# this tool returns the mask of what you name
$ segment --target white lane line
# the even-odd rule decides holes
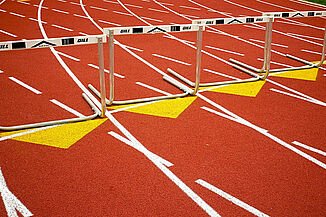
[[[90,8],[104,11],[108,11],[108,9],[98,7],[92,6],[90,6]]]
[[[205,47],[210,48],[216,50],[222,51],[227,53],[236,54],[234,55],[244,56],[244,54],[235,52],[233,51],[226,50],[224,49],[218,48],[211,46],[207,46],[209,45],[205,46]]]
[[[160,4],[165,5],[174,6],[174,5],[170,3],[166,3],[160,2]]]
[[[199,8],[192,7],[186,6],[180,6],[178,7],[189,9],[198,10],[202,10]]]
[[[64,53],[57,51],[57,53],[61,55],[71,59],[75,61],[80,61],[80,59],[76,58]]]
[[[302,49],[301,49],[301,51],[314,54],[321,55],[323,54],[318,52]]]
[[[73,114],[77,116],[78,117],[85,117],[84,115],[75,110],[60,102],[54,99],[53,99],[49,101],[60,107]]]
[[[170,39],[175,40],[174,38],[169,35],[163,35],[164,38],[166,38]],[[192,44],[195,44],[195,42],[189,41],[182,39],[180,39],[181,41]]]
[[[99,66],[92,64],[86,64],[89,66],[96,69],[99,69]],[[115,73],[114,74],[115,76],[120,78],[124,78],[126,77],[119,74]],[[110,73],[109,70],[105,69],[103,70],[107,73]]]
[[[73,2],[70,2],[70,4],[81,6],[81,4]],[[87,5],[82,5],[85,6]]]
[[[228,75],[218,72],[208,69],[203,69],[203,71],[205,71],[218,75],[229,78],[236,80],[241,80],[241,79]]]
[[[120,26],[122,25],[114,23],[107,21],[101,20],[97,20],[102,23],[118,26]]]
[[[81,35],[87,36],[90,35],[82,32],[79,32],[80,36]]]
[[[323,41],[325,39],[310,36],[303,35],[294,33],[287,33],[287,34],[296,36],[303,37],[311,39],[319,40]]]
[[[145,17],[140,17],[147,20],[149,20],[159,22],[164,22],[161,20],[159,20],[151,18]]]
[[[139,151],[143,153],[143,151],[136,145],[129,140],[112,131],[110,132],[108,132],[108,134],[123,142],[128,145]],[[173,166],[174,164],[153,153],[149,151],[146,153],[150,155],[155,159],[157,159],[161,163],[166,166],[169,167]]]
[[[142,51],[144,50],[140,49],[126,45],[123,45],[126,47],[132,50],[137,50],[135,51],[144,52]]]
[[[225,192],[212,185],[201,179],[199,179],[195,181],[198,185],[199,184],[213,192],[226,199],[238,206],[257,216],[264,217],[269,217],[266,214],[247,204],[240,200]]]
[[[9,77],[9,79],[18,84],[31,91],[35,93],[36,94],[41,94],[43,93],[34,88],[15,78],[13,77]]]
[[[50,125],[52,126],[43,127],[30,130],[18,133],[3,137],[0,137],[0,141],[3,141],[17,137],[25,135],[39,131],[44,130],[58,126],[60,125]]]
[[[64,27],[58,25],[52,24],[51,26],[62,29],[67,31],[71,31],[71,32],[74,30]]]
[[[171,94],[162,90],[159,89],[143,83],[141,82],[136,82],[136,84],[149,89],[155,91],[159,93],[161,93],[165,95],[170,96]]]
[[[0,30],[0,34],[1,33],[14,37],[19,37],[15,35],[6,31],[2,30]]]
[[[265,28],[263,27],[254,26],[250,25],[243,25],[244,27],[256,29],[261,30],[265,30]]]
[[[48,7],[42,6],[40,7],[43,9],[48,9]],[[32,6],[39,7],[39,5],[35,4]]]
[[[181,15],[185,16],[189,18],[193,18],[198,19],[201,17],[191,15],[183,14]]]
[[[38,22],[38,20],[34,18],[30,18],[28,19],[36,22]],[[44,21],[40,21],[44,24],[46,24],[48,23]]]
[[[168,57],[157,54],[152,54],[153,56],[168,60],[178,63],[185,65],[190,66],[191,64],[178,60]]]
[[[17,211],[25,217],[28,217],[33,216],[33,215],[21,201],[8,189],[7,185],[0,167],[0,193],[6,210],[8,217],[18,217]]]
[[[270,63],[277,65],[278,65],[282,66],[291,68],[294,67],[286,64],[285,64],[273,61],[270,61]],[[265,60],[261,58],[257,58],[257,60],[262,61],[263,61]],[[282,73],[284,72],[279,72]]]
[[[117,11],[113,11],[111,12],[115,13],[128,16],[132,16],[133,15],[126,13]]]
[[[124,5],[136,8],[142,8],[144,7],[140,6],[130,4],[126,4]]]
[[[9,14],[20,17],[25,18],[26,16],[16,13],[12,12],[9,12]]]
[[[299,146],[306,149],[319,154],[325,156],[326,156],[326,152],[320,150],[309,146],[296,141],[291,142],[295,145]]]
[[[7,12],[7,11],[0,9],[0,12]]]
[[[280,44],[274,43],[270,43],[273,45],[281,47],[288,48],[288,46]],[[258,40],[254,39],[249,39],[249,40],[260,43],[265,43],[265,41]]]
[[[88,19],[88,17],[81,15],[77,14],[73,14],[73,16],[79,17],[83,18]]]
[[[66,3],[68,1],[62,0],[57,0],[60,2]]]
[[[159,9],[148,8],[148,10],[159,12],[164,13],[170,13],[168,11],[158,10]]]
[[[69,12],[64,11],[56,9],[53,8],[52,10],[56,12],[57,12],[65,14],[69,14]]]
[[[19,3],[27,5],[31,5],[30,4],[29,2],[20,1],[16,1]]]
[[[119,4],[118,2],[111,1],[107,0],[103,0],[103,1],[108,3]]]

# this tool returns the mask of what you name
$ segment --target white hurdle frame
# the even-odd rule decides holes
[[[199,88],[201,65],[202,34],[205,27],[201,25],[187,24],[176,24],[172,25],[145,26],[124,27],[108,28],[104,28],[104,34],[109,36],[109,58],[110,88],[109,99],[105,99],[106,105],[119,105],[139,103],[162,100],[184,97],[188,95],[195,95]],[[184,93],[166,96],[153,97],[136,99],[129,100],[119,101],[114,100],[114,36],[119,35],[142,34],[149,34],[173,32],[192,32],[197,31],[197,39],[196,62],[196,87],[194,91],[174,79],[164,75],[163,79],[182,90]],[[94,86],[93,87],[90,83],[88,86],[97,96],[102,98],[103,94],[101,89],[100,93]]]
[[[240,83],[252,82],[260,80],[264,80],[268,77],[269,73],[271,54],[272,29],[272,24],[274,20],[272,17],[262,16],[255,17],[249,17],[227,18],[201,19],[192,21],[193,24],[206,25],[212,26],[213,25],[224,25],[237,24],[260,23],[266,23],[265,47],[264,52],[264,65],[267,69],[265,74],[261,76],[251,72],[251,71],[243,69],[241,70],[254,77],[252,78],[239,80],[235,80],[220,82],[205,83],[201,83],[197,86],[203,87],[216,86],[233,84]],[[181,75],[169,68],[168,71],[174,76],[185,83],[192,87],[196,87],[197,85]],[[232,64],[233,67],[238,67],[236,66]]]
[[[90,35],[86,36],[81,36],[58,38],[42,39],[32,40],[16,41],[12,41],[0,42],[0,51],[23,50],[27,49],[31,49],[51,47],[56,47],[77,45],[94,44],[98,44],[99,65],[100,81],[104,80],[104,69],[103,46],[103,42],[106,42],[106,38],[105,35]],[[99,110],[84,92],[82,96],[92,109],[95,114],[88,116],[79,118],[75,118],[60,120],[37,123],[5,127],[0,125],[0,131],[10,131],[41,127],[77,122],[89,120],[93,119],[99,116],[104,117],[106,109],[104,101],[102,103],[102,111]],[[105,84],[101,81],[100,84],[104,94],[105,94]],[[105,95],[102,97],[105,98]]]
[[[268,71],[273,72],[282,72],[294,70],[306,69],[315,68],[319,68],[323,63],[325,59],[326,39],[326,28],[325,26],[324,34],[322,51],[321,60],[319,63],[312,63],[308,61],[302,59],[288,54],[286,54],[286,57],[290,58],[305,64],[304,66],[275,69],[271,69]],[[263,13],[263,16],[267,16],[275,18],[275,19],[280,18],[286,18],[307,17],[317,17],[326,16],[326,11],[298,11],[296,12],[275,12]],[[260,69],[257,68],[231,58],[230,61],[233,63],[238,64],[233,67],[243,71],[249,71],[245,69],[249,69],[257,73],[262,73],[266,71],[265,58],[264,59],[264,63],[262,68]]]

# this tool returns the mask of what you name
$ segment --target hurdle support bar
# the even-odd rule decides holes
[[[317,63],[312,63],[306,60],[304,60],[298,57],[293,56],[289,54],[286,54],[286,58],[287,57],[302,63],[306,65],[303,66],[274,69],[270,69],[269,72],[283,72],[287,71],[298,70],[314,68],[319,68],[323,63],[325,59],[326,36],[326,29],[325,27],[324,34],[323,45],[322,50],[321,61]],[[308,17],[317,17],[326,16],[326,11],[298,11],[296,12],[277,12],[263,13],[263,16],[267,16],[275,18],[287,18]],[[237,60],[231,59],[230,60],[231,62],[240,66],[241,66],[241,72],[245,68],[253,71],[257,73],[262,73],[267,71],[266,68],[266,57],[265,50],[264,53],[264,60],[263,67],[260,69],[257,68],[244,63]],[[235,68],[240,69],[239,67],[234,66]],[[267,40],[266,38],[265,42],[265,44]],[[266,49],[266,43],[265,45],[265,49]]]
[[[139,103],[162,100],[184,97],[188,95],[195,95],[198,91],[200,75],[201,60],[202,38],[202,31],[204,30],[204,26],[199,25],[187,24],[181,24],[179,25],[174,25],[147,26],[126,27],[106,28],[105,27],[104,32],[109,38],[109,55],[110,89],[109,99],[105,99],[106,105],[119,105]],[[114,40],[114,35],[144,34],[166,33],[171,32],[189,32],[191,31],[197,31],[197,39],[196,62],[196,82],[198,83],[198,87],[193,90],[189,88],[185,87],[179,82],[172,78],[168,76],[164,76],[163,79],[173,85],[177,87],[185,93],[166,96],[151,97],[147,98],[135,99],[120,101],[114,100]],[[89,84],[88,86],[91,91],[96,95],[102,99],[102,95],[104,94],[97,90],[93,85]]]
[[[13,126],[8,127],[0,126],[0,130],[3,131],[11,131],[27,129],[34,128],[50,126],[55,125],[59,125],[84,121],[93,119],[99,116],[100,116],[101,112],[99,110],[94,104],[88,97],[84,92],[82,95],[86,102],[87,102],[94,112],[94,114],[93,115],[77,118],[75,118],[60,120],[45,122],[30,124],[23,125]]]

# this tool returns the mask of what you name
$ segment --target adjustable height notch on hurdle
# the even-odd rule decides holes
[[[100,86],[100,90],[101,94],[100,99],[101,97],[101,107],[102,111],[101,112],[101,116],[102,118],[105,117],[106,107],[106,101],[105,103],[106,95],[105,81],[104,66],[103,48],[103,41],[102,37],[99,37],[97,38],[98,42],[98,48],[99,66]]]

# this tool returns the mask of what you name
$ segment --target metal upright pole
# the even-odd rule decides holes
[[[101,96],[100,95],[101,101],[101,108],[102,106],[101,116],[102,118],[105,117],[106,107],[106,93],[105,82],[104,65],[103,48],[103,41],[102,37],[98,37],[98,48],[99,66],[100,86],[100,90]]]
[[[261,78],[263,80],[264,80],[268,77],[270,70],[271,51],[272,33],[272,28],[273,18],[269,18],[269,20],[266,25],[266,29],[265,46],[265,55],[264,59],[265,73]]]
[[[322,52],[322,56],[321,60],[317,65],[316,63],[315,67],[320,67],[323,63],[325,59],[325,54],[326,40],[326,28],[325,26],[324,35],[323,45]]]
[[[109,101],[108,105],[112,105],[114,98],[114,32],[113,30],[109,30],[109,70],[110,76],[109,74],[110,80],[110,85],[109,83],[110,90]]]
[[[199,26],[199,30],[197,32],[197,41],[196,58],[196,75],[195,88],[191,95],[196,95],[197,91],[198,92],[200,80],[201,62],[201,58],[202,42],[202,38],[203,26]]]

